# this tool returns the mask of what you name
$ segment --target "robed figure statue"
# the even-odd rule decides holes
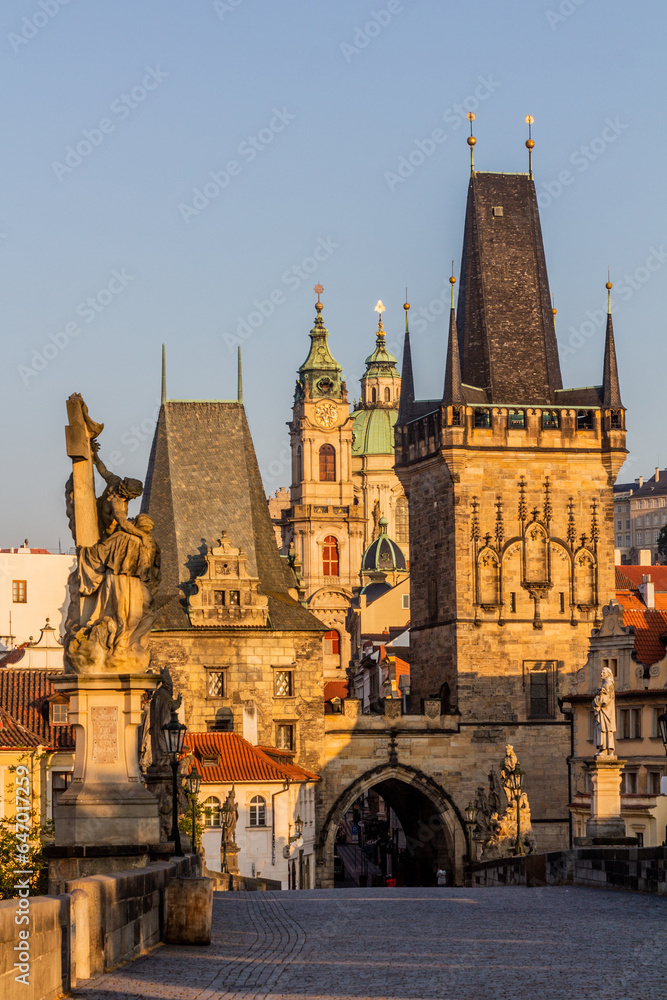
[[[614,684],[612,671],[608,667],[604,667],[601,672],[601,683],[593,699],[592,705],[594,713],[594,741],[598,752],[595,756],[615,756],[615,748],[614,735],[616,728],[616,717]]]

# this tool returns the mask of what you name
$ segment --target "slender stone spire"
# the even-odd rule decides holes
[[[411,418],[412,410],[415,398],[411,353],[408,314],[410,306],[407,300],[404,305],[406,323],[402,363],[400,403],[397,420],[397,425],[405,425]]]
[[[238,380],[237,399],[240,404],[244,403],[243,402],[242,368],[241,348],[238,344]]]
[[[609,280],[606,284],[608,295],[608,306],[603,370],[603,406],[607,408],[622,408],[615,347],[611,309],[611,302],[610,295],[613,285]]]
[[[456,280],[453,273],[449,280],[451,285],[451,302],[448,345],[443,400],[444,405],[461,404],[465,402],[462,389],[458,337],[456,322],[454,300],[454,288]]]
[[[166,359],[165,346],[166,345],[162,344],[162,365],[161,388],[161,404],[165,404],[167,399],[166,394]]]

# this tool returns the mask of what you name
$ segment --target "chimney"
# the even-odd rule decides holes
[[[647,609],[655,609],[654,585],[651,581],[650,575],[644,574],[642,578],[642,582],[638,588],[644,603]]]
[[[635,479],[635,483],[639,485],[638,486],[640,489],[643,485],[643,478],[644,477],[640,476],[639,477]]]
[[[638,565],[643,566],[652,566],[652,554],[650,549],[640,548],[638,555]]]
[[[659,467],[655,467],[655,477],[654,477],[656,484],[659,480],[660,476],[660,471]]]

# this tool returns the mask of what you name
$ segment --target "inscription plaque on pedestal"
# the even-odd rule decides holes
[[[92,760],[97,763],[115,763],[118,758],[118,742],[117,738],[118,712],[116,707],[95,706],[91,708],[92,734]]]

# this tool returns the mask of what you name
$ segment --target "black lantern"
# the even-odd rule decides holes
[[[667,708],[658,717],[657,721],[660,735],[666,752],[667,754]]]
[[[191,799],[192,819],[192,852],[196,854],[196,804],[197,798],[201,784],[201,776],[197,770],[195,763],[185,780],[187,792]]]
[[[295,831],[297,839],[302,836],[303,828],[303,822],[301,819],[300,815],[298,815],[295,821]]]
[[[162,727],[167,745],[167,750],[171,758],[172,778],[172,827],[170,838],[174,844],[174,856],[182,856],[182,852],[178,822],[178,772],[179,758],[182,754],[185,733],[187,728],[184,724],[179,723],[176,712],[172,709],[170,722]]]

